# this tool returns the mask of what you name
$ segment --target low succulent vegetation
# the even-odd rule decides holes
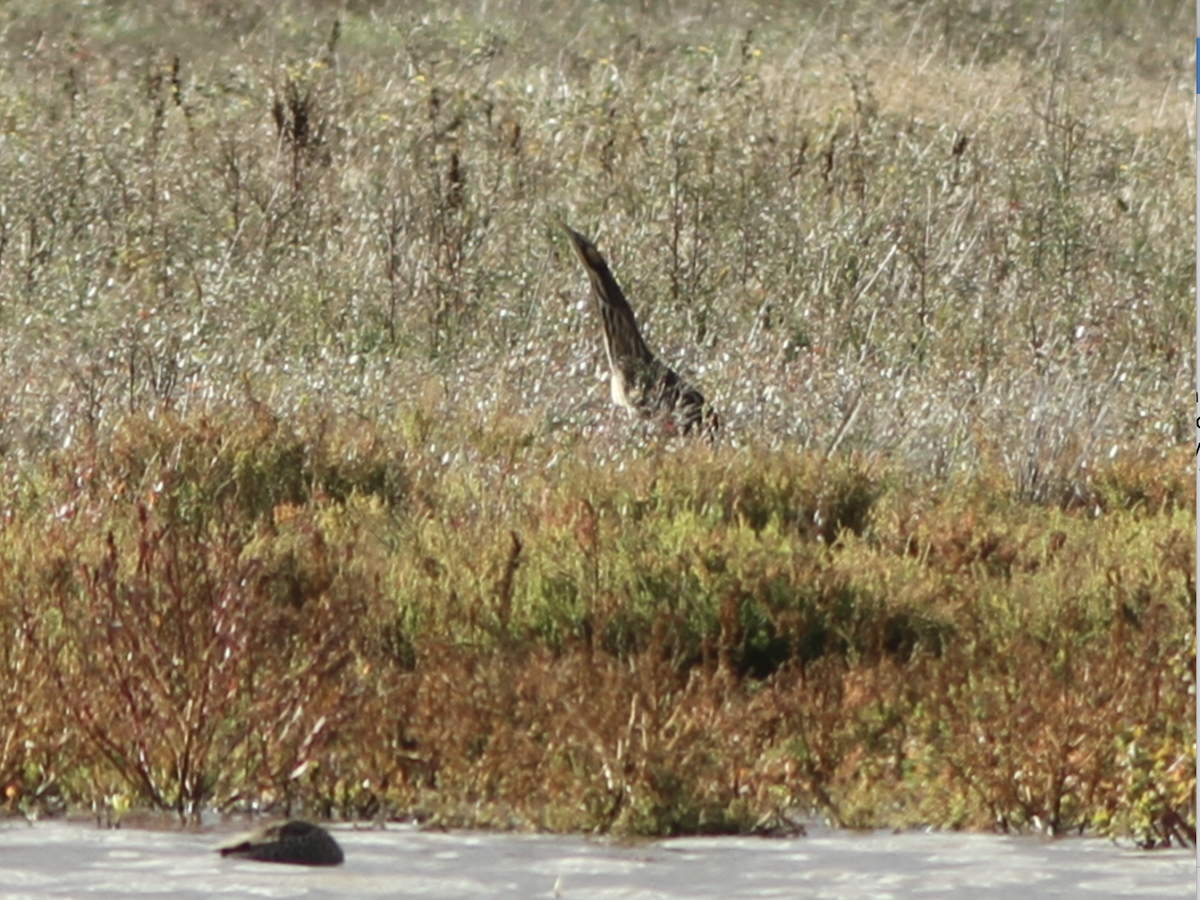
[[[764,4],[715,14],[520,0],[490,6],[181,2],[14,5],[0,39],[0,473],[6,488],[0,514],[0,779],[8,809],[32,815],[84,808],[111,822],[129,808],[282,810],[352,817],[416,816],[454,825],[650,834],[779,831],[810,814],[850,827],[922,825],[1115,834],[1155,847],[1195,840],[1195,480],[1191,425],[1195,274],[1192,74],[1178,4],[956,4]],[[674,440],[610,410],[597,322],[556,216],[589,234],[607,255],[660,355],[703,387],[725,423],[716,443]]]

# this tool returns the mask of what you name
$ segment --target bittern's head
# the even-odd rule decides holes
[[[607,269],[606,262],[595,246],[585,237],[580,233],[571,228],[562,219],[555,219],[556,223],[568,236],[585,267],[589,272],[602,268]]]

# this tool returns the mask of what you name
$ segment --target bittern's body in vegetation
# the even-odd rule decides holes
[[[687,434],[698,427],[710,436],[719,424],[714,413],[707,408],[702,394],[675,371],[655,357],[641,335],[632,309],[598,249],[582,235],[561,222],[588,274],[603,327],[605,346],[611,373],[611,390],[613,402],[644,418],[663,420],[671,430]]]

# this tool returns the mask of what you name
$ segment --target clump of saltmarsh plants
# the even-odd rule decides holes
[[[841,824],[1095,831],[1158,846],[1195,840],[1195,487],[1190,426],[1194,328],[1192,107],[1177,4],[1079,5],[1049,13],[1028,3],[884,9],[869,1],[811,13],[790,4],[700,16],[507,2],[505,19],[383,3],[341,11],[285,0],[270,10],[176,3],[169,10],[32,3],[0,38],[0,165],[11,174],[0,198],[0,628],[0,777],[6,809],[33,815],[88,808],[112,821],[128,808],[297,810],[352,817],[420,816],[448,824],[643,834],[776,831],[811,813]],[[672,440],[609,409],[596,316],[552,218],[565,218],[602,245],[655,348],[704,388],[725,424],[716,444]]]
[[[14,636],[4,654],[6,700],[22,713],[7,725],[6,780],[30,813],[46,795],[103,809],[116,797],[191,814],[202,808],[301,808],[345,816],[422,815],[450,824],[653,833],[777,829],[799,810],[815,810],[843,825],[917,824],[1134,833],[1147,842],[1168,842],[1190,834],[1193,573],[1192,482],[1185,457],[1159,503],[1077,509],[1026,504],[999,487],[937,496],[882,465],[748,448],[664,445],[638,450],[619,470],[584,448],[556,467],[536,447],[508,454],[504,468],[455,468],[357,420],[269,426],[232,410],[197,421],[138,419],[116,430],[122,443],[57,453],[46,463],[59,482],[21,484],[6,530],[1,608]],[[182,445],[207,462],[180,479]],[[292,486],[270,503],[252,501],[264,485]]]

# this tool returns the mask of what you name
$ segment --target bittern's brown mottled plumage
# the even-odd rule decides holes
[[[588,274],[603,327],[606,351],[611,371],[612,401],[644,418],[662,419],[685,435],[699,426],[710,434],[717,426],[716,416],[706,408],[703,394],[673,370],[654,356],[641,335],[632,309],[604,259],[595,246],[582,235],[562,222],[558,223],[568,235]]]

